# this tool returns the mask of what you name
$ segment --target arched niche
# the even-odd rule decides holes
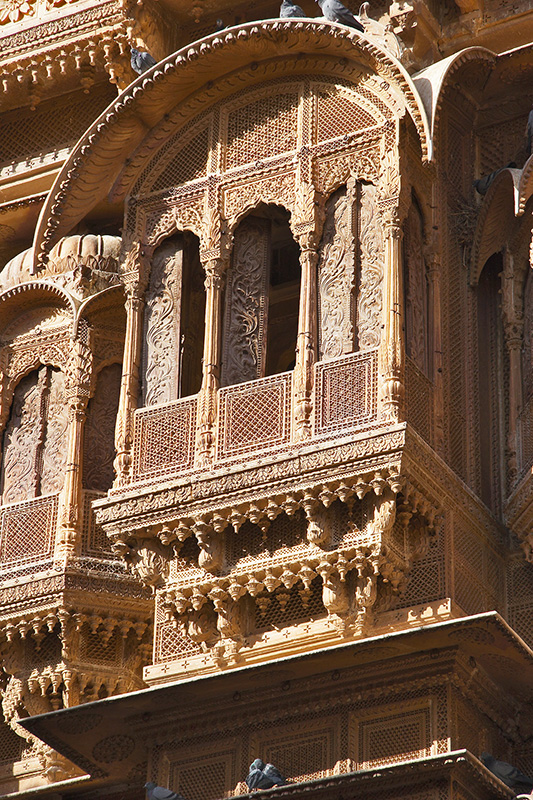
[[[299,255],[300,249],[291,232],[289,211],[281,207],[261,204],[241,219],[234,233],[231,263],[228,274],[224,316],[224,328],[222,352],[222,385],[237,384],[286,371],[294,366],[297,333],[301,274]]]
[[[202,378],[202,360],[204,334],[205,300],[204,278],[199,256],[199,239],[188,231],[178,232],[164,240],[154,251],[145,298],[141,376],[141,405],[148,406],[164,403],[199,392]]]

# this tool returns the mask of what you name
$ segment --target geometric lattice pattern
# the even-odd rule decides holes
[[[170,473],[189,468],[192,464],[193,454],[194,432],[196,420],[196,397],[165,404],[164,406],[138,410],[135,414],[134,480],[154,477],[161,473]]]
[[[230,458],[249,452],[281,445],[289,441],[290,425],[290,401],[291,373],[285,373],[238,385],[222,388],[219,393],[219,425],[218,458]]]
[[[251,741],[251,750],[266,762],[274,763],[286,778],[299,781],[316,779],[332,774],[332,767],[335,762],[334,757],[339,748],[340,727],[338,718],[323,717],[319,719],[305,720],[304,724],[269,727],[254,735]]]
[[[371,768],[378,765],[390,764],[432,755],[431,707],[427,706],[413,709],[392,707],[389,715],[383,713],[384,709],[380,709],[380,714],[367,719],[354,719],[355,730],[353,740],[357,747],[355,758],[359,769]]]
[[[408,421],[426,442],[431,443],[432,438],[433,384],[410,358],[406,356],[405,382],[406,400],[405,404]]]
[[[473,614],[488,610],[502,610],[505,577],[503,561],[499,554],[493,550],[486,538],[476,532],[469,526],[461,524],[459,520],[455,518],[453,536],[454,580],[454,593],[453,598],[467,614]]]
[[[296,149],[297,137],[298,91],[279,93],[279,88],[269,92],[266,96],[231,111],[228,119],[226,169],[236,167],[256,160]]]
[[[43,558],[50,554],[52,549],[57,518],[58,495],[51,495],[4,507],[0,513],[0,565],[7,565],[21,564],[39,558]]]
[[[317,141],[325,141],[341,135],[349,131],[355,131],[376,125],[376,119],[369,113],[362,109],[354,93],[350,92],[347,97],[338,86],[329,86],[317,92],[318,97],[317,118]]]
[[[157,629],[154,652],[154,663],[159,663],[173,660],[184,657],[188,655],[196,655],[202,652],[199,645],[194,642],[188,637],[184,636],[179,630],[175,628],[172,622],[158,624]]]
[[[224,796],[226,787],[236,785],[240,770],[236,767],[240,766],[239,750],[237,744],[231,740],[218,743],[218,747],[213,745],[195,748],[194,752],[189,749],[168,755],[170,763],[169,785],[187,797],[187,800],[215,800]]]
[[[346,430],[373,422],[377,419],[377,351],[368,351],[360,353],[355,353],[333,361],[316,363],[315,396],[316,400],[315,435],[321,435],[331,432]]]

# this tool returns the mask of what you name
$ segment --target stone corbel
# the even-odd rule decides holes
[[[215,573],[220,570],[224,562],[225,546],[225,538],[224,533],[216,533],[212,525],[202,519],[198,519],[193,526],[193,531],[200,548],[200,553],[198,559],[199,566],[207,572],[211,573]]]
[[[129,570],[154,591],[157,587],[162,586],[168,576],[169,564],[173,554],[171,546],[164,546],[158,538],[142,538],[128,542],[128,552],[124,556]]]
[[[213,647],[213,656],[217,665],[234,664],[239,661],[238,653],[244,642],[244,632],[242,612],[238,601],[234,601],[222,588],[216,586],[209,592],[209,596],[212,601],[217,615],[217,626],[220,636],[220,642]]]
[[[330,518],[319,499],[310,492],[305,492],[303,498],[300,503],[307,517],[307,538],[310,543],[322,547],[326,547],[331,538],[331,533]]]

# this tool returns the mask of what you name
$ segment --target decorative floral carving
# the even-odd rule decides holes
[[[34,1],[28,2],[28,0],[0,0],[0,24],[3,25],[16,22],[23,17],[32,16],[35,14],[35,5]]]
[[[353,292],[355,280],[354,247],[354,239],[352,226],[353,214],[352,200],[344,187],[330,197],[326,206],[326,218],[320,250],[318,277],[318,293],[320,321],[319,338],[319,347],[320,359],[331,359],[353,351]]]
[[[378,346],[380,341],[382,314],[382,285],[384,264],[383,233],[377,206],[377,188],[371,184],[361,184],[359,191],[359,237],[360,259],[360,282],[359,295],[357,301],[357,328],[359,347],[363,350],[370,349]]]
[[[267,310],[267,284],[269,273],[270,238],[268,221],[258,218],[250,217],[243,221],[235,233],[234,247],[232,263],[228,278],[225,339],[222,372],[222,385],[232,385],[255,379],[262,376],[264,369],[265,350],[263,343]]]

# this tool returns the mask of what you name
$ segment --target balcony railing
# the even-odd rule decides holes
[[[260,454],[290,448],[292,444],[292,373],[284,373],[220,389],[218,395],[218,422],[216,431],[215,454],[216,463],[222,464]],[[315,365],[313,438],[335,438],[377,424],[377,350],[352,354]],[[148,482],[155,478],[171,478],[192,469],[194,465],[197,401],[195,396],[162,405],[139,409],[135,412],[133,459],[133,482]]]

